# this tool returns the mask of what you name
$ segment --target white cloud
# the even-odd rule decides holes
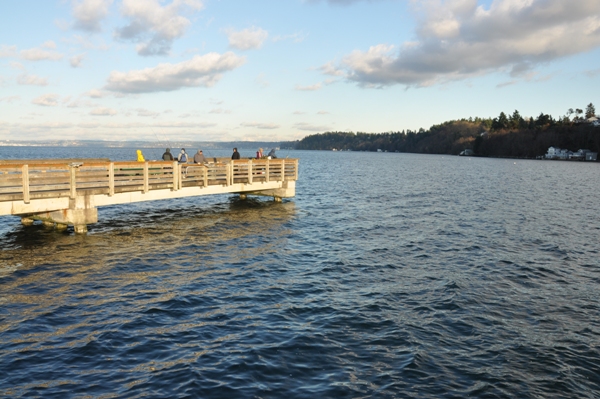
[[[22,63],[16,62],[12,61],[14,62],[10,62],[9,64],[13,69],[24,70],[26,69],[24,65]]]
[[[319,68],[318,69],[322,71],[323,74],[334,76],[345,76],[345,72],[337,67],[335,66],[333,62],[329,62]]]
[[[91,50],[96,50],[105,51],[111,47],[104,43],[103,39],[101,37],[97,37],[77,35],[73,35],[73,37],[68,39],[63,39],[63,42],[71,44],[78,46],[82,49]],[[96,41],[95,43],[92,39]]]
[[[40,123],[26,124],[27,128],[34,130],[58,129],[67,129],[73,127],[73,123],[63,122],[44,122]]]
[[[267,79],[265,74],[264,73],[260,73],[255,79],[255,81],[261,88],[265,88],[269,86],[269,82]]]
[[[78,108],[83,107],[90,108],[99,106],[97,104],[90,101],[88,100],[78,99],[68,103],[67,106],[69,108]],[[64,100],[63,103],[65,102]]]
[[[57,94],[49,93],[50,94],[45,94],[38,97],[32,100],[32,103],[37,105],[44,106],[56,106],[58,105],[59,97]]]
[[[4,97],[0,98],[0,102],[12,103],[18,100],[20,100],[20,96],[16,95],[14,95],[12,96]]]
[[[330,114],[330,112],[321,110],[322,111],[318,111],[317,114],[320,115],[326,115]]]
[[[100,22],[108,15],[110,7],[114,0],[72,0],[73,9],[72,12],[75,22],[74,27],[89,32],[97,32],[101,30]]]
[[[261,28],[254,27],[238,31],[231,29],[224,30],[228,37],[230,47],[240,50],[258,49],[261,48],[269,33]]]
[[[21,50],[20,53],[20,58],[30,61],[39,61],[46,60],[57,61],[62,59],[64,55],[55,51],[51,51],[45,50],[41,48],[31,48],[33,49]],[[41,47],[47,47],[47,42]]]
[[[187,27],[191,23],[189,19],[181,15],[184,12],[199,10],[203,8],[202,2],[194,0],[174,0],[170,4],[163,6],[156,0],[123,0],[121,8],[122,15],[130,20],[129,24],[115,31],[115,35],[118,39],[129,40],[139,43],[136,48],[139,55],[164,55],[168,54],[175,39],[183,36]]]
[[[380,0],[305,0],[306,2],[311,3],[318,3],[324,1],[330,4],[336,5],[340,5],[345,6],[349,5],[363,1],[371,2],[378,1],[382,1]]]
[[[290,40],[294,42],[295,43],[300,43],[304,41],[308,36],[309,35],[301,32],[297,33],[296,33],[288,35],[278,35],[272,38],[272,42],[277,42],[281,41]]]
[[[45,78],[39,77],[35,75],[22,74],[17,77],[17,83],[20,85],[27,85],[44,86],[48,85],[47,79]]]
[[[45,42],[39,47],[45,48],[54,49],[57,47],[55,42],[51,40],[49,40]]]
[[[280,127],[281,126],[273,123],[266,123],[250,122],[246,122],[244,123],[239,124],[244,127],[248,127],[262,129],[276,129]]]
[[[321,125],[314,125],[302,122],[294,124],[294,128],[305,131],[317,131],[321,132],[328,131],[331,129],[329,127]]]
[[[495,0],[488,9],[478,4],[477,0],[430,0],[417,2],[412,0],[421,18],[416,33],[416,41],[405,43],[399,47],[383,44],[373,46],[367,51],[356,50],[342,59],[338,65],[327,64],[321,68],[324,73],[337,76],[344,75],[346,79],[367,87],[378,87],[397,84],[408,86],[427,86],[507,70],[514,79],[526,76],[539,65],[600,47],[600,3],[596,0],[581,0],[573,3],[560,0]]]
[[[90,111],[90,115],[99,116],[112,116],[117,114],[117,111],[113,109],[105,107],[98,107]]]
[[[14,45],[10,46],[6,45],[0,45],[0,58],[11,57],[15,56],[17,47]]]
[[[155,117],[159,116],[159,113],[145,109],[137,109],[137,115],[143,117]]]
[[[126,73],[114,71],[110,74],[106,88],[111,91],[123,93],[142,93],[172,91],[187,87],[210,87],[220,80],[223,72],[230,71],[244,64],[246,58],[238,56],[231,52],[222,54],[212,53],[201,56],[196,56],[189,60],[176,64],[164,63],[152,68],[131,71]]]
[[[299,91],[316,91],[321,89],[322,88],[322,84],[320,83],[319,83],[312,85],[308,86],[304,86],[296,85],[295,89]]]
[[[211,114],[231,114],[231,110],[228,110],[220,108],[214,108],[216,109],[212,109],[208,112]]]
[[[70,58],[70,63],[71,67],[76,68],[80,67],[83,60],[85,56],[85,54],[80,54]]]
[[[600,75],[600,68],[597,69],[584,71],[586,72],[585,73],[589,78],[594,77],[598,75]]]
[[[84,94],[91,98],[101,98],[105,96],[105,92],[104,94],[101,90],[95,89],[93,89]]]

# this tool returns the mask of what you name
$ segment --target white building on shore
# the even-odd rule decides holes
[[[569,150],[556,147],[550,147],[545,155],[546,160],[547,159],[575,160],[596,161],[598,153],[585,149],[579,149],[576,153]]]

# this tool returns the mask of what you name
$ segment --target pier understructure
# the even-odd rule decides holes
[[[98,222],[98,207],[118,204],[216,194],[237,194],[244,200],[248,195],[271,196],[276,201],[295,196],[295,183],[298,178],[298,159],[254,159],[232,160],[222,158],[206,164],[181,164],[169,161],[123,162],[113,162],[101,159],[31,160],[0,161],[0,216],[7,215],[19,216],[24,225],[33,224],[35,220],[40,220],[45,224],[62,230],[72,225],[76,233],[86,233],[88,225]]]

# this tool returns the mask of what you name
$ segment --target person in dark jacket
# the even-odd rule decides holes
[[[170,148],[166,148],[166,150],[164,154],[162,155],[162,159],[166,161],[173,161],[173,156],[170,151],[171,151]]]
[[[238,148],[233,148],[233,153],[231,158],[232,160],[239,159],[240,159],[240,155],[237,149]]]
[[[206,159],[204,155],[203,154],[202,150],[199,149],[195,155],[194,154],[193,160],[195,164],[201,164],[206,163]]]
[[[268,157],[271,157],[272,159],[276,159],[277,157],[275,153],[275,148],[272,148],[268,154]]]

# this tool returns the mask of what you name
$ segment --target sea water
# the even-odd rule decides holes
[[[414,398],[600,398],[600,198],[599,163],[494,159],[392,153],[279,151],[279,157],[300,158],[296,197],[277,203],[267,198],[242,201],[235,195],[207,196],[99,208],[99,223],[90,226],[88,235],[60,232],[40,225],[22,226],[18,217],[0,217],[0,397],[21,398]],[[115,160],[134,159],[136,149],[1,147],[0,158],[107,157]],[[147,159],[159,158],[163,149],[143,150]],[[227,156],[229,151],[215,152],[206,156]]]

